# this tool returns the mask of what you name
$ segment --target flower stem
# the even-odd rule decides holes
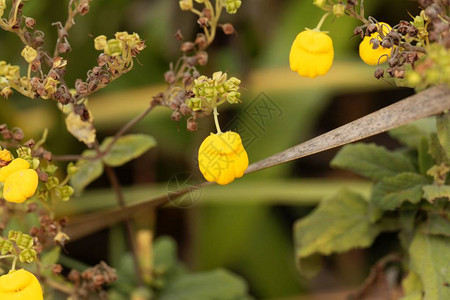
[[[327,17],[329,16],[330,12],[328,12],[324,14],[320,20],[318,24],[314,29],[314,30],[319,31],[320,31],[320,29],[324,22]]]
[[[15,271],[14,270],[16,269],[16,265],[18,258],[18,256],[14,256],[14,258],[12,264],[11,270]]]
[[[217,131],[218,134],[221,134],[222,132],[219,124],[218,117],[219,114],[217,108],[218,107],[214,107],[214,112],[213,110],[215,124]]]

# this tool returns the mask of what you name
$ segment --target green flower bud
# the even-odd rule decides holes
[[[416,16],[411,24],[416,28],[419,29],[424,27],[425,26],[424,19],[420,16]]]
[[[419,73],[415,71],[407,71],[405,75],[405,79],[409,87],[415,87],[419,85],[422,81],[422,79]]]
[[[19,248],[23,250],[23,249],[27,249],[33,247],[34,243],[34,241],[32,237],[30,235],[26,234],[21,234],[16,240],[16,244],[18,247]]]
[[[179,3],[180,9],[184,11],[188,11],[192,9],[193,8],[193,4],[192,0],[180,0]]]
[[[242,3],[242,1],[238,0],[226,0],[225,6],[226,4],[226,9],[227,13],[231,14],[235,14],[240,7]]]
[[[52,77],[47,77],[45,81],[44,88],[46,92],[50,95],[54,94],[55,93],[57,89],[57,86],[59,83],[60,82]]]
[[[333,8],[333,13],[336,17],[340,17],[344,15],[345,13],[345,5],[341,4],[334,4],[332,10]]]
[[[31,248],[29,249],[27,249],[20,252],[19,257],[20,262],[25,263],[31,263],[37,260],[37,251]]]
[[[326,0],[314,0],[313,3],[315,5],[319,7],[319,8],[323,8],[325,5],[326,4]]]
[[[239,103],[240,102],[240,98],[241,94],[238,92],[231,92],[227,94],[227,101],[231,104]]]
[[[202,110],[202,100],[199,98],[191,98],[186,102],[189,108],[190,108],[194,111],[197,111]]]
[[[74,194],[74,189],[70,186],[67,185],[62,187],[59,190],[60,196],[62,201],[69,201],[71,196]]]
[[[123,46],[122,42],[116,39],[112,39],[108,41],[104,50],[106,54],[107,54],[111,56],[117,56],[121,55],[123,50]]]
[[[72,162],[70,163],[69,163],[67,167],[67,171],[68,175],[72,176],[73,175],[78,172],[78,167]]]
[[[57,187],[59,184],[59,179],[57,177],[51,176],[52,177],[48,177],[46,184],[45,184],[47,189],[50,190]]]
[[[11,241],[7,240],[3,240],[1,241],[0,242],[0,253],[1,255],[5,255],[9,253],[12,253],[14,249],[13,243]]]
[[[12,241],[16,241],[21,237],[22,233],[23,232],[11,230],[8,233],[8,240]]]

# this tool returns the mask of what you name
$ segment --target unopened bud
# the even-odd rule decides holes
[[[193,9],[193,1],[191,0],[180,0],[179,3],[180,9],[184,11],[188,11],[192,9]]]
[[[345,13],[345,5],[341,4],[334,4],[332,10],[333,8],[333,13],[336,17],[340,17],[344,15]]]

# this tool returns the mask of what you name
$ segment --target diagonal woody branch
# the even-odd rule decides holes
[[[368,115],[337,128],[291,148],[255,163],[249,166],[245,174],[247,174],[317,153],[360,140],[392,129],[423,118],[439,114],[450,109],[450,89],[445,86],[437,86],[418,93]]]
[[[350,143],[378,134],[423,118],[439,114],[450,109],[450,88],[443,86],[438,86],[423,91],[361,118],[337,128],[305,142],[250,165],[245,174],[249,174],[264,169]],[[74,240],[127,219],[136,212],[166,204],[169,200],[168,195],[160,195],[141,203],[111,210],[87,215],[71,220],[66,231]],[[170,199],[181,196],[195,189],[205,187],[213,183],[205,182],[197,186],[187,188],[170,195]]]

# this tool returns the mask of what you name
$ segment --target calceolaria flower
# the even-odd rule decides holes
[[[369,36],[365,36],[363,40],[359,46],[359,54],[361,58],[366,64],[371,65],[377,65],[387,61],[391,54],[391,48],[384,48],[381,44],[382,38],[378,32],[374,32]],[[391,26],[385,23],[381,22],[376,26],[381,26],[382,30],[385,35],[391,31]]]
[[[4,163],[5,164],[9,163],[12,159],[12,155],[8,150],[0,148],[0,167],[2,167]]]
[[[292,45],[289,58],[291,70],[296,72],[302,76],[313,78],[319,75],[324,75],[328,72],[332,65],[334,57],[334,51],[332,39],[324,32],[317,30],[311,30],[307,29],[307,30],[300,32],[297,36]]]
[[[5,300],[43,300],[43,296],[42,289],[37,278],[31,273],[23,269],[18,270],[12,270],[7,274],[0,276],[0,299]]]
[[[13,160],[10,164],[0,169],[0,182],[4,182],[3,193],[3,198],[10,202],[21,203],[30,197],[34,195],[38,185],[38,176],[36,170],[30,169],[30,164],[26,160],[19,158]]]
[[[212,134],[203,141],[199,149],[198,156],[199,168],[205,179],[211,182],[215,182],[221,185],[225,185],[232,182],[236,178],[242,177],[248,166],[248,156],[244,148],[239,134],[229,131],[224,133]]]

